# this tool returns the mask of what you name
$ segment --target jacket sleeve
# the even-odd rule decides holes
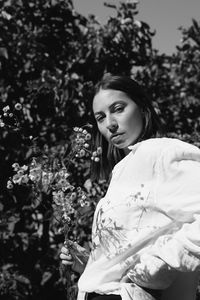
[[[162,236],[157,239],[152,249],[156,256],[163,260],[165,262],[171,267],[177,270],[187,272],[196,271],[200,269],[200,150],[196,147],[186,143],[181,142],[180,145],[166,148],[162,153],[158,162],[158,175],[155,194],[157,206],[175,221],[179,223],[178,229],[172,234]]]

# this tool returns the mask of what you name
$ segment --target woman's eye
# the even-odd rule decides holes
[[[103,121],[104,116],[103,118],[103,116],[98,116],[97,118],[96,116],[96,121],[99,122]]]
[[[117,112],[121,112],[125,109],[124,108],[123,106],[119,106],[115,107],[114,111]]]

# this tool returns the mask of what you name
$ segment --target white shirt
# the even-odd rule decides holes
[[[92,232],[92,250],[86,267],[78,282],[79,291],[78,300],[84,299],[85,292],[94,292],[102,294],[120,294],[123,300],[133,299],[135,284],[121,282],[123,277],[126,273],[136,283],[146,287],[158,289],[165,289],[162,299],[179,300],[194,300],[198,278],[198,271],[200,267],[200,150],[194,146],[176,139],[166,138],[157,138],[144,141],[130,147],[131,152],[114,167],[110,184],[106,195],[98,203],[95,211]],[[154,277],[155,273],[159,272],[160,262],[165,264],[165,273],[159,273],[159,281]],[[172,284],[165,286],[167,277],[170,282],[170,275],[173,280]]]

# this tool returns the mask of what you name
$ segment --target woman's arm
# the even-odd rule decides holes
[[[166,149],[163,153],[159,162],[159,172],[156,193],[156,201],[158,206],[176,222],[182,224],[177,231],[170,235],[165,235],[158,238],[152,250],[154,254],[165,262],[171,267],[183,272],[190,272],[200,269],[200,150],[196,147],[186,144],[186,147],[178,147],[170,149]]]
[[[158,176],[156,184],[155,202],[157,207],[177,223],[178,221],[177,231],[172,234],[163,235],[158,238],[147,253],[141,255],[139,263],[127,273],[123,279],[125,281],[133,281],[138,284],[148,286],[151,288],[162,289],[166,288],[172,283],[179,272],[193,272],[200,269],[200,150],[186,143],[184,147],[170,147],[164,150],[158,161]]]

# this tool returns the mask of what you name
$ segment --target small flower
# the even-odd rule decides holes
[[[92,152],[91,159],[92,160],[96,162],[99,162],[100,160],[99,156],[102,152],[102,148],[100,147],[98,147],[97,150]]]
[[[49,185],[51,184],[53,176],[53,173],[49,172],[46,172],[42,171],[41,174],[42,183],[44,190],[47,190]]]
[[[85,142],[86,141],[82,138],[79,138],[78,136],[77,140],[77,144],[78,143],[83,145]]]
[[[69,185],[69,181],[64,178],[62,178],[58,181],[57,186],[61,186],[59,187],[65,188],[65,190],[69,188],[70,184]]]
[[[22,176],[18,174],[15,174],[12,179],[13,183],[16,184],[21,184],[22,180]]]
[[[85,205],[85,201],[81,199],[80,200],[79,202],[81,207],[84,207]]]
[[[62,169],[62,170],[58,172],[58,174],[60,177],[64,177],[65,178],[69,177],[69,174],[66,169]]]
[[[86,137],[84,138],[87,140],[91,140],[91,134],[87,133]]]
[[[68,214],[72,214],[76,211],[75,210],[73,207],[69,207],[68,212]]]
[[[53,193],[53,200],[55,203],[55,204],[59,206],[63,204],[64,198],[64,192],[62,191],[57,191],[59,192],[56,191],[54,192]]]
[[[7,183],[7,187],[8,189],[12,189],[13,187],[13,183],[9,180]]]
[[[41,168],[37,167],[32,169],[31,169],[29,173],[29,179],[34,182],[38,182],[41,178]]]
[[[29,178],[27,174],[25,174],[25,175],[21,177],[21,183],[23,184],[27,184],[29,180]]]
[[[21,103],[16,103],[14,107],[15,107],[16,110],[21,110],[22,108],[22,107]]]
[[[84,146],[86,149],[89,148],[89,144],[87,143],[85,143]]]
[[[28,170],[28,166],[27,165],[23,165],[21,168],[22,170],[27,171]]]
[[[4,113],[7,113],[10,109],[9,105],[6,106],[2,108],[4,109],[2,109]]]
[[[20,176],[24,175],[24,171],[25,170],[21,169],[17,171],[17,174]]]
[[[97,149],[97,154],[102,154],[102,149],[103,148],[99,147]]]
[[[95,150],[92,154],[93,158],[94,157],[98,156],[97,150],[96,152]]]
[[[14,168],[14,172],[15,171],[19,170],[20,167],[18,163],[13,163],[12,166]]]
[[[79,156],[82,157],[84,157],[86,153],[84,149],[81,149],[79,152]]]
[[[96,162],[99,162],[100,161],[99,157],[95,157],[92,159]]]
[[[87,197],[86,196],[84,193],[81,197],[82,200],[85,201]]]
[[[67,213],[66,212],[63,214],[63,218],[68,224],[71,220]]]

